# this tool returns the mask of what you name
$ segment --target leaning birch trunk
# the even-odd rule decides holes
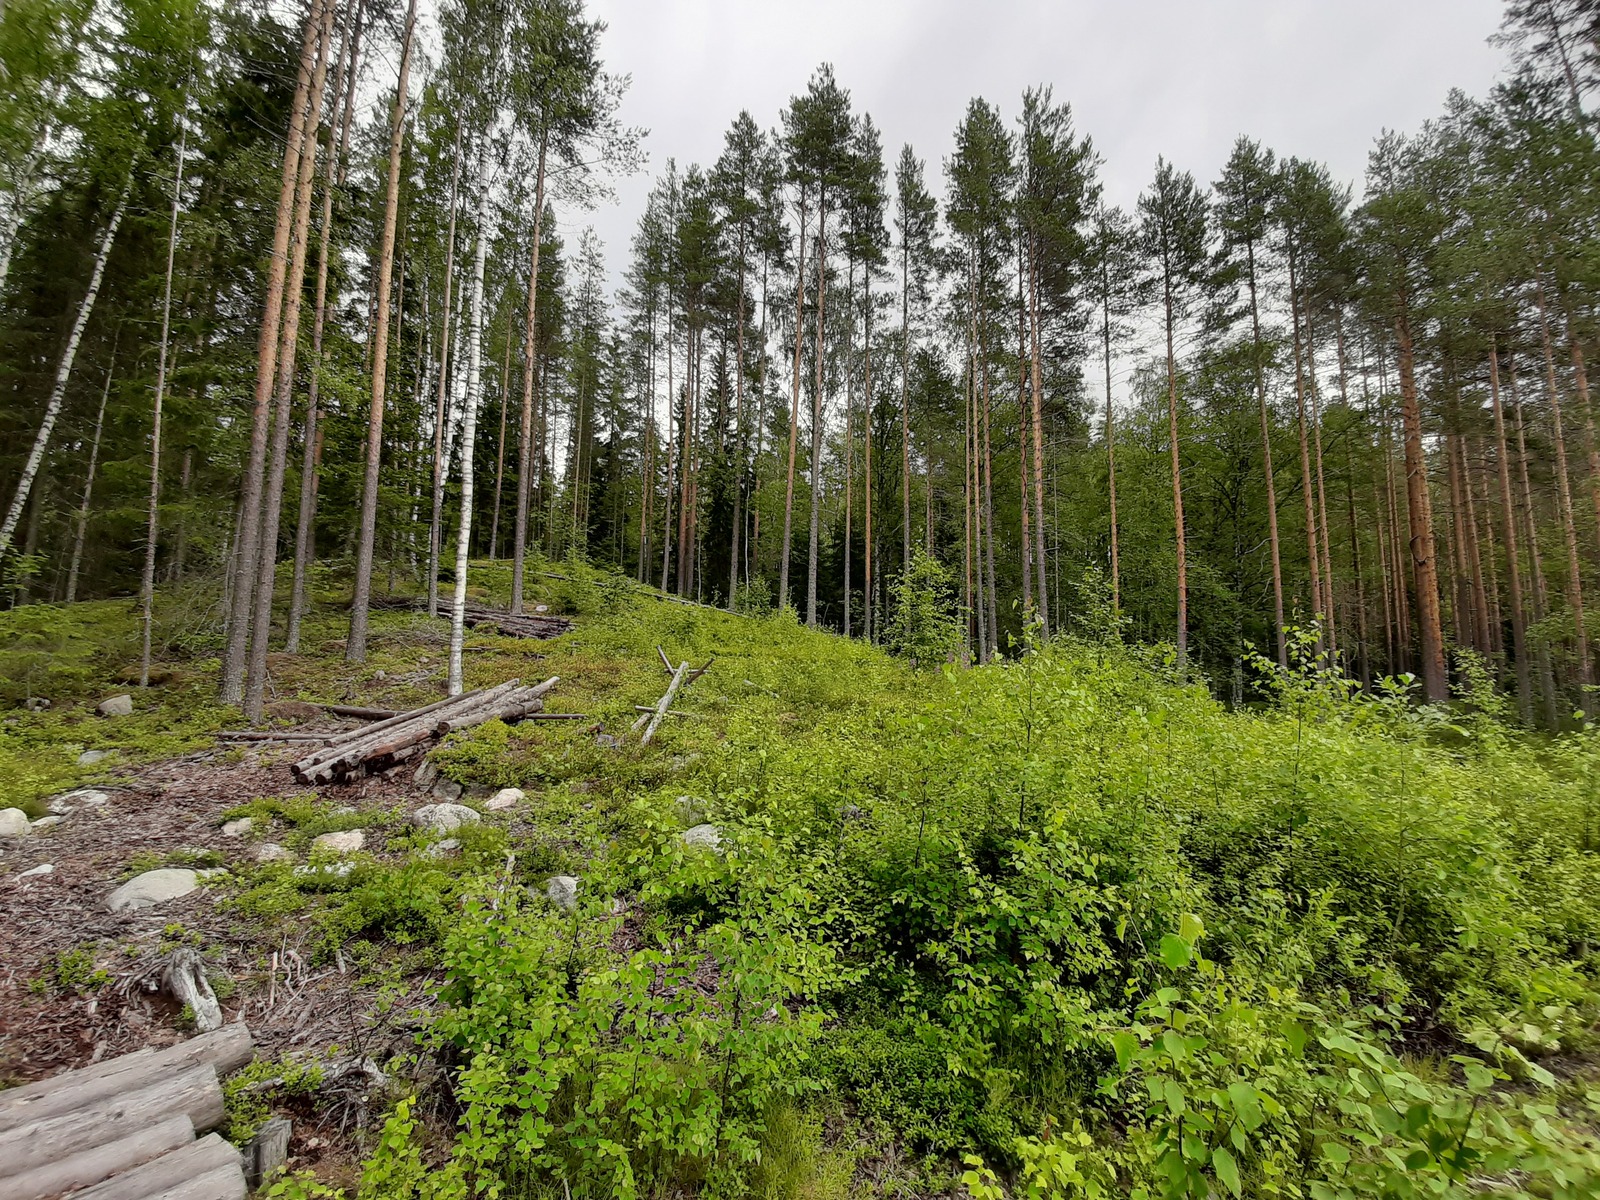
[[[476,437],[477,411],[480,399],[483,296],[489,211],[489,192],[486,170],[488,134],[485,130],[478,158],[477,175],[480,191],[470,306],[467,369],[461,442],[461,505],[456,552],[456,570],[448,674],[449,695],[459,695],[463,689],[463,652],[469,557],[473,503],[473,456]]]
[[[538,280],[548,143],[548,130],[541,134],[535,191],[529,287],[524,329],[524,362],[519,437],[519,453],[510,610],[513,615],[523,611],[525,587],[525,558],[528,530],[532,472],[533,396],[537,348],[536,325]]]
[[[346,645],[345,661],[359,663],[365,660],[380,475],[394,243],[396,238],[400,168],[411,57],[416,18],[416,0],[409,0],[395,102],[392,115],[386,197],[379,258],[377,313],[374,325],[372,383],[363,490],[350,627]]]
[[[243,700],[258,540],[261,496],[263,490],[272,399],[295,188],[302,141],[306,134],[306,107],[320,28],[317,4],[307,14],[280,184],[280,191],[257,354],[257,376],[254,391],[250,446],[242,480],[238,530],[228,571],[227,637],[220,670],[219,697],[224,704],[236,704]]]
[[[268,653],[285,474],[287,464],[299,322],[302,305],[310,213],[318,145],[317,135],[335,7],[330,0],[324,7],[318,52],[308,99],[308,109],[295,190],[291,255],[280,327],[276,383],[274,388],[272,442],[260,517],[256,586],[250,614],[251,630],[243,710],[249,721],[259,720],[264,707]]]
[[[103,428],[104,416],[113,377],[116,348],[114,340],[112,355],[112,364],[108,367],[105,384],[99,401],[83,493],[76,519],[74,540],[64,598],[65,604],[75,603],[79,575]]]
[[[44,417],[19,480],[14,497],[4,522],[0,527],[0,557],[10,548],[14,533],[47,449],[62,406],[77,352],[100,289],[107,260],[126,210],[131,186],[131,176],[125,184],[98,248],[88,287],[69,336],[45,410]]]
[[[154,577],[157,545],[163,407],[170,338],[170,317],[176,243],[186,148],[187,126],[185,122],[180,135],[169,224],[169,240],[164,283],[161,338],[158,356],[158,372],[153,408],[150,488],[149,486],[145,555],[141,580],[141,650],[140,687],[148,687],[150,673]]]

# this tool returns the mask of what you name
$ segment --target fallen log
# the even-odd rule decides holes
[[[242,1171],[232,1168],[219,1168],[190,1180],[183,1184],[160,1193],[160,1200],[245,1200],[248,1190]]]
[[[655,707],[649,718],[641,740],[641,745],[649,745],[661,722],[670,708],[672,701],[683,684],[689,671],[689,664],[686,660],[675,669],[670,685]]]
[[[294,764],[293,773],[303,783],[329,782],[363,769],[388,766],[414,755],[422,744],[493,719],[515,721],[540,715],[544,697],[560,680],[554,676],[540,684],[525,687],[517,680],[463,695],[389,718],[339,737],[336,741]]]
[[[187,1116],[179,1114],[124,1131],[126,1136],[81,1149],[0,1179],[0,1188],[9,1200],[42,1200],[70,1190],[111,1181],[112,1177],[194,1143],[194,1130]],[[138,1192],[133,1196],[149,1196],[151,1192]]]
[[[333,715],[369,720],[384,720],[400,715],[398,710],[335,704],[320,705],[324,710]]]
[[[214,1133],[169,1151],[157,1157],[72,1194],[71,1200],[140,1200],[169,1194],[171,1190],[193,1179],[232,1168],[243,1176],[240,1151]]]
[[[11,1196],[10,1179],[100,1146],[130,1138],[156,1120],[174,1116],[184,1117],[194,1131],[205,1131],[220,1125],[224,1118],[224,1098],[214,1067],[196,1066],[152,1082],[143,1088],[96,1100],[86,1106],[38,1119],[0,1134],[0,1195]]]
[[[43,1118],[83,1108],[105,1098],[142,1089],[157,1080],[197,1066],[210,1065],[219,1077],[245,1066],[256,1054],[250,1030],[242,1023],[235,1023],[161,1050],[145,1049],[12,1089],[0,1091],[0,1134]]]

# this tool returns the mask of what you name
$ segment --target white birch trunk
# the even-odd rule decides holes
[[[127,207],[131,184],[131,177],[124,186],[98,249],[87,291],[81,303],[60,362],[53,387],[46,405],[44,417],[19,480],[14,497],[0,531],[0,557],[9,550],[18,523],[47,449],[62,406],[77,352],[100,289],[107,260]]]
[[[480,192],[470,303],[467,366],[461,438],[461,466],[462,476],[448,675],[448,693],[453,696],[463,692],[463,653],[470,542],[473,505],[473,459],[476,436],[477,411],[480,404],[483,297],[489,217],[489,189],[486,174],[488,135],[486,130],[479,154],[477,174]]]

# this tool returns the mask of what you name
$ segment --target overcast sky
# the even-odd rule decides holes
[[[1108,201],[1131,206],[1162,153],[1206,184],[1214,179],[1238,134],[1248,133],[1279,153],[1326,161],[1338,177],[1359,185],[1372,139],[1385,127],[1411,131],[1440,111],[1451,87],[1481,96],[1495,82],[1504,54],[1486,43],[1499,24],[1502,0],[941,0],[590,0],[590,11],[609,25],[601,45],[607,69],[633,76],[621,116],[648,129],[646,172],[619,185],[617,204],[559,215],[568,232],[591,222],[605,243],[613,281],[620,275],[650,181],[669,158],[709,165],[721,151],[724,132],[742,108],[769,130],[821,61],[831,62],[856,111],[870,111],[881,132],[890,169],[905,141],[930,165],[929,186],[943,199],[939,168],[970,96],[982,95],[1014,121],[1024,87],[1045,83],[1073,107],[1079,130],[1091,135],[1101,156]]]

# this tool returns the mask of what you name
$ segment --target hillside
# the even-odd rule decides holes
[[[12,711],[0,732],[0,803],[62,821],[0,842],[3,1072],[15,1082],[179,1035],[189,1019],[158,982],[175,950],[198,950],[227,1020],[246,1019],[265,1052],[229,1098],[236,1134],[277,1111],[296,1119],[287,1197],[343,1186],[366,1196],[504,1194],[771,1196],[1077,1194],[1592,1195],[1600,1176],[1595,1048],[1599,741],[1587,733],[1534,743],[1505,732],[1487,690],[1449,710],[1356,695],[1316,673],[1276,676],[1274,704],[1230,713],[1152,652],[1114,641],[1060,641],[974,671],[918,671],[866,644],[802,629],[789,614],[744,617],[678,603],[572,561],[537,575],[536,600],[577,618],[574,633],[538,642],[475,632],[467,643],[467,686],[560,676],[549,707],[584,720],[479,725],[386,776],[308,790],[290,775],[303,743],[218,742],[239,716],[214,704],[218,634],[199,590],[159,596],[160,683],[147,693],[116,684],[137,649],[137,613],[125,601],[17,609],[0,617],[10,688],[52,701],[46,712]],[[343,614],[327,603],[304,632],[308,654],[272,656],[270,728],[301,734],[355,724],[315,705],[410,707],[442,696],[446,622],[379,609],[366,665],[342,661]],[[162,867],[208,872],[189,893],[142,910],[110,913],[106,897],[128,877]],[[647,747],[628,728],[668,684],[657,647],[674,662],[710,663]],[[418,826],[417,809],[459,801],[482,815],[448,831]],[[505,598],[503,565],[474,566],[488,604]],[[116,691],[134,695],[132,715],[97,717],[92,705]],[[360,830],[359,850],[316,846],[319,835]]]

